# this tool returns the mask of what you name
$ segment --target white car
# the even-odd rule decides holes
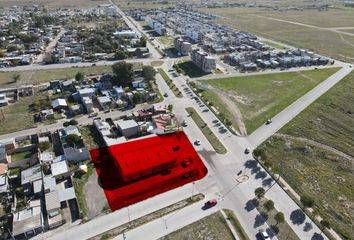
[[[198,139],[194,141],[194,144],[198,146],[201,144],[200,140]]]
[[[261,236],[262,236],[262,238],[266,240],[266,239],[270,239],[269,235],[268,234],[265,230],[262,229],[259,231]]]

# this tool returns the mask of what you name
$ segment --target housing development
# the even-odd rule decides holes
[[[138,1],[114,0],[34,1],[4,0],[0,9],[0,239],[172,239],[280,239],[345,239],[354,239],[354,140],[353,96],[354,86],[353,60],[350,49],[354,42],[354,3],[349,1],[326,1],[308,2],[299,0],[279,3],[259,0],[254,2],[234,1]],[[336,47],[342,44],[346,51]]]

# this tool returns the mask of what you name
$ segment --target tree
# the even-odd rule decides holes
[[[226,119],[225,122],[227,126],[231,126],[232,125],[232,121],[230,119]]]
[[[144,97],[141,93],[137,92],[138,93],[134,94],[132,100],[134,104],[138,104],[143,102],[144,101]]]
[[[322,219],[320,222],[321,226],[322,226],[322,230],[327,229],[325,228],[329,229],[332,227],[330,227],[330,223],[326,220]]]
[[[306,195],[302,195],[300,198],[301,203],[307,208],[308,206],[309,208],[313,207],[314,203],[314,201],[310,196]]]
[[[75,79],[76,81],[81,82],[83,81],[85,77],[84,73],[80,72],[78,72],[77,74],[76,72]]]
[[[284,213],[280,212],[277,212],[277,214],[275,214],[274,218],[277,223],[278,226],[278,223],[282,223],[286,221],[285,220]]]
[[[128,53],[127,55],[126,51],[121,50],[117,50],[115,53],[115,59],[118,60],[122,60],[128,58]]]
[[[78,123],[78,121],[74,119],[73,119],[69,121],[69,124],[72,125],[77,125]]]
[[[147,37],[143,36],[140,38],[140,46],[142,47],[146,47],[147,43]]]
[[[155,69],[152,66],[146,65],[142,67],[142,73],[145,80],[151,80],[155,78],[156,73]]]
[[[268,211],[275,209],[274,208],[274,202],[272,200],[268,200],[264,205],[264,206],[267,210]]]
[[[81,140],[80,136],[79,136],[75,134],[69,134],[66,138],[66,142],[72,145],[74,145],[78,144]]]
[[[258,199],[264,196],[265,192],[265,189],[262,187],[258,187],[260,188],[255,189],[255,195],[257,198]]]
[[[42,142],[39,142],[38,146],[41,152],[43,152],[49,148],[50,146],[50,142],[46,141]]]
[[[6,57],[5,56],[4,52],[0,50],[0,58]]]
[[[132,82],[134,75],[133,64],[127,63],[124,61],[120,62],[118,62],[112,65],[112,69],[114,77],[115,84],[128,85]]]

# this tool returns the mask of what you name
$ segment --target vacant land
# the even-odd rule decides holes
[[[33,84],[49,83],[52,80],[60,79],[61,80],[70,79],[74,78],[77,72],[82,72],[85,74],[97,74],[108,73],[112,72],[111,66],[97,66],[93,67],[71,68],[56,69],[44,70],[28,71],[8,72],[0,72],[0,88],[6,88],[15,87],[16,85]],[[20,78],[16,81],[14,81],[14,76],[19,73]]]
[[[171,7],[175,5],[178,1],[171,0],[167,1],[153,0],[143,0],[145,1],[139,0],[114,0],[112,1],[118,5],[118,6],[124,10],[133,9],[147,9],[152,8],[167,7]]]
[[[354,239],[354,233],[353,225],[354,221],[354,177],[353,173],[354,159],[353,155],[354,151],[353,133],[354,129],[354,107],[353,103],[354,81],[354,73],[351,73],[332,89],[320,98],[292,121],[279,131],[283,134],[275,136],[259,147],[264,153],[265,163],[273,169],[278,169],[284,178],[300,195],[307,194],[315,200],[315,210],[323,218],[329,221],[332,227],[336,231],[345,239]]]
[[[289,44],[298,47],[313,50],[322,54],[347,61],[354,62],[354,35],[336,32],[331,28],[346,27],[351,27],[354,23],[354,16],[353,11],[341,9],[333,9],[321,12],[316,10],[290,11],[277,11],[269,9],[255,8],[219,8],[215,9],[203,9],[201,10],[211,12],[226,17],[217,21],[220,23],[228,25],[238,29],[248,31],[254,34]]]
[[[161,43],[167,47],[173,46],[174,44],[174,38],[170,36],[161,36],[157,37],[157,38]]]
[[[34,119],[29,109],[34,100],[34,96],[27,97],[23,97],[17,102],[1,109],[4,115],[0,114],[0,134],[4,134],[34,127],[36,126]]]
[[[185,240],[206,239],[221,240],[234,239],[229,228],[228,227],[226,222],[224,218],[220,212],[218,212],[211,215],[189,225],[166,236],[161,238],[160,240],[181,240],[181,239]]]
[[[88,8],[95,7],[101,4],[106,4],[110,2],[107,0],[59,0],[61,1],[53,0],[1,0],[1,7],[9,7],[14,5],[19,6],[27,6],[38,5],[42,6],[43,5],[47,8],[75,8],[79,7],[80,8]]]
[[[210,129],[200,116],[195,110],[194,108],[190,107],[188,108],[186,108],[186,110],[198,126],[204,135],[208,140],[216,152],[220,154],[225,154],[227,151],[223,144],[220,141]]]
[[[242,118],[249,134],[266,122],[267,119],[271,118],[314,87],[321,82],[339,70],[336,68],[329,68],[323,69],[294,72],[292,72],[258,75],[254,75],[242,77],[236,77],[220,79],[204,80],[198,81],[204,83],[208,83],[208,89],[200,89],[205,100],[211,102],[219,112],[223,113],[227,119],[231,120],[232,124],[235,129],[240,129],[240,124],[236,119]],[[229,111],[234,106],[227,105],[221,99],[228,98],[229,102],[234,103],[241,113],[242,117],[239,116],[235,117],[235,111]]]

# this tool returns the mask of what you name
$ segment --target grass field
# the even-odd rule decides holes
[[[0,118],[0,134],[4,134],[19,131],[25,129],[31,128],[36,126],[32,115],[29,110],[29,105],[34,101],[34,97],[32,96],[28,96],[30,97],[24,97],[19,99],[19,101],[7,107],[3,108],[3,111],[5,118],[4,120],[1,115]]]
[[[321,82],[336,72],[339,68],[330,68],[326,69],[312,70],[297,72],[291,72],[248,76],[208,80],[203,80],[199,82],[208,83],[208,90],[201,89],[203,97],[206,101],[212,102],[216,109],[226,115],[226,118],[231,120],[235,129],[240,128],[236,124],[235,117],[233,117],[229,110],[229,107],[224,104],[216,93],[215,89],[222,92],[224,96],[227,96],[237,106],[241,113],[248,133],[249,134],[263,124],[267,119],[271,118],[314,87]]]
[[[48,8],[88,8],[95,7],[101,4],[107,4],[110,2],[107,0],[62,0],[58,1],[54,0],[1,0],[1,7],[9,7],[14,5],[19,6],[45,5],[47,9]]]
[[[289,135],[296,138],[292,139],[285,139],[276,135],[270,139],[259,147],[264,153],[266,163],[273,169],[281,169],[281,175],[300,195],[307,194],[315,200],[315,210],[323,218],[329,221],[333,229],[339,233],[345,239],[354,239],[354,231],[353,227],[354,219],[354,187],[353,162],[354,144],[353,140],[354,124],[353,112],[354,113],[353,97],[354,87],[354,73],[351,73],[327,93],[321,97],[292,121],[279,131],[280,133]],[[343,153],[341,154],[326,148],[319,144],[331,147]],[[304,142],[303,138],[315,141],[312,143]],[[343,156],[343,154],[349,155],[348,157]]]
[[[74,78],[77,72],[82,72],[85,74],[95,74],[108,73],[112,72],[111,66],[96,66],[94,67],[72,68],[55,69],[45,70],[28,71],[8,72],[0,72],[0,88],[7,88],[16,86],[17,83],[19,85],[24,84],[36,84],[45,83],[57,79],[70,79]],[[13,77],[16,73],[20,75],[20,79],[16,82],[13,81]]]
[[[226,222],[224,218],[220,212],[218,212],[211,215],[189,225],[168,235],[164,237],[160,238],[160,240],[189,240],[202,239],[225,240],[232,240],[234,239],[229,228],[228,227]]]
[[[321,12],[316,10],[292,11],[277,11],[269,9],[255,8],[218,8],[214,9],[200,9],[206,11],[218,14],[226,18],[216,20],[220,23],[225,24],[238,29],[248,31],[252,33],[269,39],[273,39],[282,42],[298,47],[313,50],[322,54],[346,61],[354,62],[354,36],[345,35],[334,32],[329,28],[342,27],[351,27],[354,23],[354,11],[339,9],[333,9]],[[311,25],[307,26],[297,24],[297,23]],[[281,22],[283,20],[292,22]]]
[[[274,43],[269,41],[264,40],[262,41],[261,42],[271,47],[282,50],[287,49],[287,48],[282,45]]]
[[[217,153],[221,154],[225,154],[227,151],[223,144],[220,141],[214,134],[200,116],[195,110],[194,108],[190,107],[188,108],[186,108],[186,110],[191,117],[198,126],[204,135]]]
[[[230,221],[234,228],[237,233],[238,237],[239,235],[240,240],[250,240],[248,236],[244,230],[241,224],[232,210],[226,209],[223,210]]]
[[[170,47],[174,45],[174,38],[171,36],[161,36],[157,37],[158,40],[159,41],[164,45],[167,47]]]
[[[22,152],[16,153],[11,155],[11,161],[13,162],[29,158],[32,156],[32,152],[30,151],[24,151],[26,152]]]

